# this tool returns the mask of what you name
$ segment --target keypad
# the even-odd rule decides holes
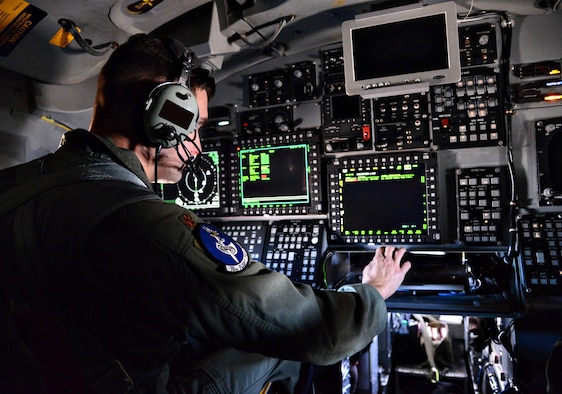
[[[432,88],[432,112],[433,118],[432,125],[434,144],[435,148],[460,148],[480,146],[494,146],[503,145],[505,141],[505,135],[502,120],[500,78],[492,69],[480,69],[465,73],[457,84],[439,85]]]
[[[237,222],[235,223],[225,223],[220,225],[222,230],[242,245],[248,252],[253,260],[261,261],[263,250],[263,246],[266,235],[267,225],[265,222],[245,222],[241,223]]]
[[[309,220],[299,220],[297,221],[284,221],[272,224],[267,238],[263,262],[270,268],[276,271],[284,273],[293,280],[306,283],[312,283],[316,280],[316,275],[315,271],[316,263],[322,251],[323,225],[321,221]]]
[[[272,270],[283,273],[292,280],[305,283],[312,284],[316,281],[316,263],[323,250],[326,237],[325,233],[324,220],[285,220],[274,222],[256,221],[224,223],[220,224],[221,229],[236,240],[247,249],[253,260],[260,261]]]
[[[457,205],[459,240],[462,244],[473,245],[503,245],[505,241],[506,226],[509,222],[508,192],[505,186],[508,182],[507,177],[507,169],[501,165],[500,167],[489,167],[462,169],[456,170]]]
[[[524,273],[525,287],[529,294],[562,295],[562,214],[539,214],[532,216],[522,216],[518,222],[518,229],[521,247],[521,253],[520,257]]]

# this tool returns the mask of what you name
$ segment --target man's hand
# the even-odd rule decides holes
[[[406,248],[397,248],[393,246],[386,246],[377,249],[374,257],[368,265],[363,270],[362,282],[373,286],[381,295],[385,300],[395,293],[403,281],[406,274],[411,267],[411,264],[408,260],[400,265],[401,260],[406,252]]]

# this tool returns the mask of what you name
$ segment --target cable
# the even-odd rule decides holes
[[[474,0],[471,0],[470,6],[469,9],[463,19],[458,23],[462,23],[465,22],[467,18],[468,18],[472,11],[474,3]]]
[[[159,156],[161,152],[162,146],[160,143],[156,148],[155,160],[154,173],[154,190],[157,195],[161,198],[163,197],[162,194],[161,188],[159,187],[158,178],[158,162]]]
[[[202,152],[199,146],[196,142],[198,129],[194,130],[194,137],[190,137],[183,133],[178,136],[178,143],[175,147],[176,152],[181,161],[188,167],[195,171],[199,163]],[[197,149],[197,154],[193,155],[185,145],[184,140],[189,142]],[[184,154],[187,159],[182,156],[179,149],[180,145]]]
[[[72,20],[62,18],[57,21],[65,31],[71,34],[82,49],[88,53],[94,56],[101,56],[107,53],[110,49],[114,49],[118,47],[118,42],[110,42],[95,46],[90,45],[88,41],[81,36],[80,30],[77,26]]]
[[[250,48],[255,49],[261,49],[271,44],[279,35],[284,27],[290,22],[295,19],[295,15],[288,15],[290,16],[285,16],[259,26],[255,27],[249,23],[246,19],[242,17],[242,20],[248,24],[251,28],[253,29],[246,33],[236,33],[228,38],[228,42],[231,43],[239,39],[245,42]],[[261,34],[260,29],[268,27],[277,23],[277,28],[270,38],[267,38]],[[247,37],[256,32],[264,41],[264,42],[258,45],[250,42]]]

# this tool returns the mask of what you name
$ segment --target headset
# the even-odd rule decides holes
[[[200,61],[190,49],[182,46],[184,51],[179,58],[181,65],[181,74],[176,82],[165,82],[155,87],[150,93],[145,106],[144,130],[149,141],[159,148],[177,147],[184,140],[193,140],[188,136],[195,131],[198,120],[199,111],[195,97],[189,86],[190,76],[192,69],[200,65]],[[177,56],[179,42],[175,41],[166,44],[169,46],[174,45],[170,48]]]

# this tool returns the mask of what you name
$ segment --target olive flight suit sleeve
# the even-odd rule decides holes
[[[338,291],[319,290],[307,285],[292,282],[284,275],[270,270],[258,262],[249,262],[246,267],[237,272],[228,272],[223,262],[206,249],[197,231],[201,219],[178,206],[157,201],[147,201],[123,207],[105,220],[95,233],[96,242],[113,251],[103,255],[104,264],[114,268],[112,274],[126,276],[129,270],[135,270],[134,280],[145,278],[147,284],[143,298],[147,302],[147,291],[153,292],[150,303],[156,298],[163,304],[153,307],[167,310],[167,320],[172,316],[184,326],[189,335],[217,346],[233,347],[243,351],[258,352],[271,357],[296,360],[318,364],[330,364],[364,349],[386,325],[387,312],[384,300],[374,288],[366,284],[348,285]],[[150,313],[148,304],[144,309],[137,306],[136,310]],[[134,303],[136,298],[128,296],[127,302]],[[95,248],[91,245],[92,253],[96,254]],[[125,296],[117,292],[116,297]]]

